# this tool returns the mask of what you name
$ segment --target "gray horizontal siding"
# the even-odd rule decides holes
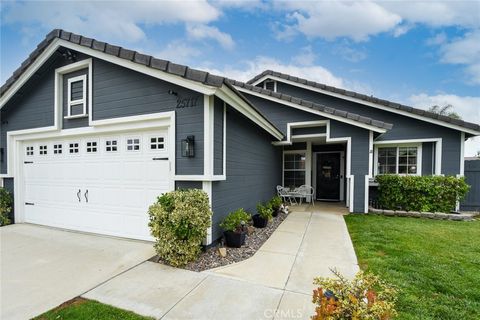
[[[175,184],[175,189],[202,189],[202,182],[200,181],[176,181]]]
[[[226,136],[227,142],[227,156],[226,181],[212,182],[212,207],[214,212],[213,221],[213,239],[221,238],[222,232],[219,224],[228,213],[242,207],[252,214],[256,214],[256,204],[270,199],[275,193],[275,186],[281,183],[282,170],[281,165],[281,148],[274,147],[271,143],[272,139],[267,133],[229,107],[227,114],[227,132]]]
[[[422,175],[430,175],[434,174],[434,143],[429,142],[427,143],[422,143]]]
[[[277,91],[283,93],[328,106],[334,108],[358,114],[378,120],[393,124],[393,128],[378,138],[379,141],[388,140],[394,140],[438,138],[443,138],[442,170],[442,174],[449,175],[454,175],[459,174],[460,166],[460,133],[461,132],[413,118],[396,114],[383,110],[348,101],[309,90],[301,88],[280,82],[277,82]]]
[[[298,128],[292,128],[291,131],[291,135],[302,135],[321,134],[326,133],[326,126],[322,126],[318,127],[314,127]]]

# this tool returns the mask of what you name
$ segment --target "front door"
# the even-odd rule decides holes
[[[341,154],[340,152],[330,152],[326,153],[317,153],[317,162],[316,193],[317,199],[321,200],[325,200],[340,201],[340,192],[341,170],[340,166]]]

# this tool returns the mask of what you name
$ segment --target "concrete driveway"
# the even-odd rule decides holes
[[[86,292],[112,278],[136,266],[153,256],[154,252],[152,243],[114,238],[66,231],[27,224],[17,224],[0,228],[0,319],[28,319],[44,312]]]

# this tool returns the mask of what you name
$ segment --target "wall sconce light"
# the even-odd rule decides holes
[[[195,150],[194,146],[195,144],[195,140],[193,135],[189,135],[186,139],[181,140],[181,147],[182,157],[187,157],[191,158],[195,156]]]

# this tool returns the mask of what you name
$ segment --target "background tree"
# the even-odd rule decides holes
[[[460,115],[454,111],[452,110],[454,109],[453,105],[449,104],[446,105],[442,107],[442,106],[435,105],[429,108],[428,111],[441,115],[446,116],[457,119],[461,119]]]

